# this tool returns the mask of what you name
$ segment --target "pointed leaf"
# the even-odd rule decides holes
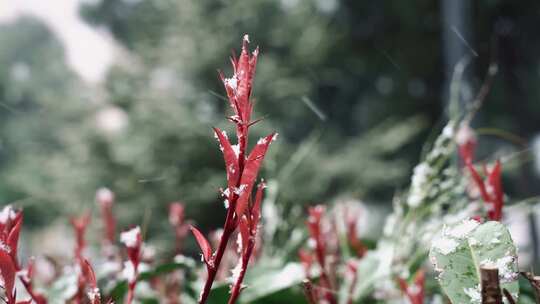
[[[257,175],[268,148],[271,142],[275,139],[276,133],[272,133],[272,134],[260,139],[255,146],[251,152],[246,160],[244,169],[242,174],[241,179],[240,185],[245,187],[237,201],[236,208],[236,212],[239,216],[243,215],[247,207],[249,197],[250,197]]]
[[[220,144],[224,157],[226,169],[229,191],[232,191],[237,183],[239,175],[238,158],[224,132],[217,128],[213,128],[216,136]]]
[[[82,271],[84,275],[85,278],[89,284],[91,288],[97,288],[97,282],[95,274],[93,269],[91,265],[87,259],[83,259]]]
[[[473,220],[466,220],[456,225],[446,227],[438,238],[434,241],[430,251],[430,259],[439,273],[438,279],[442,288],[452,303],[480,303],[480,279],[479,270],[481,266],[498,267],[501,289],[506,288],[517,300],[519,291],[517,265],[517,253],[510,234],[505,226],[498,222],[492,221],[481,224]]]
[[[6,251],[0,249],[0,274],[3,280],[4,291],[7,297],[7,303],[14,303],[14,291],[15,277],[16,271],[15,266],[11,257]]]
[[[16,267],[18,263],[17,253],[18,249],[18,244],[20,233],[20,231],[22,227],[22,222],[23,220],[22,213],[23,212],[19,213],[15,219],[15,223],[11,229],[7,238],[7,244],[10,248],[11,249],[10,253],[14,263],[15,263]]]
[[[257,191],[255,196],[255,200],[254,204],[252,208],[252,213],[253,229],[256,229],[260,219],[260,214],[261,204],[263,196],[263,191],[266,186],[264,182],[262,182],[258,184]]]
[[[212,249],[210,244],[204,236],[198,229],[193,226],[190,226],[190,228],[195,237],[200,248],[205,262],[208,264],[212,255]]]
[[[248,246],[248,242],[250,237],[248,221],[246,217],[244,215],[240,220],[238,225],[239,229],[239,235],[241,238],[241,244],[239,244],[243,247],[241,248],[240,252],[244,252]]]

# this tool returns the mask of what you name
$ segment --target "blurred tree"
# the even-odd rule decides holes
[[[80,138],[85,130],[90,101],[88,93],[72,71],[66,65],[62,46],[45,25],[32,18],[24,17],[13,23],[0,26],[0,136],[1,140],[0,153],[0,164],[3,173],[0,177],[0,191],[4,204],[14,200],[21,200],[20,205],[32,205],[43,215],[34,219],[47,220],[53,209],[46,202],[63,203],[79,203],[82,195],[92,193],[92,189],[88,189],[87,173],[82,174],[80,170],[81,166],[85,167],[88,153],[80,142]],[[30,216],[38,214],[30,212]]]
[[[391,40],[377,38],[378,31],[395,28],[397,37],[409,34],[433,36],[438,24],[413,21],[408,28],[399,28],[378,17],[383,7],[353,2],[315,1],[130,1],[106,0],[82,6],[81,12],[90,23],[107,27],[131,54],[110,72],[106,83],[109,102],[128,113],[129,129],[115,141],[101,147],[111,159],[112,175],[108,178],[120,192],[133,194],[129,199],[156,204],[179,198],[192,203],[191,214],[204,214],[216,204],[216,189],[223,184],[222,164],[214,144],[210,139],[210,124],[224,124],[223,113],[228,110],[216,72],[216,68],[224,68],[226,74],[230,72],[226,59],[238,46],[243,33],[249,33],[254,45],[261,45],[262,54],[259,62],[254,95],[257,101],[256,111],[267,119],[255,131],[261,135],[275,128],[282,136],[273,150],[274,160],[266,168],[272,170],[263,176],[280,178],[280,203],[301,203],[327,200],[346,191],[367,199],[388,199],[396,185],[403,185],[414,156],[400,149],[418,132],[425,121],[417,117],[398,124],[399,120],[418,113],[419,109],[437,114],[441,105],[429,102],[437,91],[427,92],[432,86],[426,82],[433,70],[425,70],[412,77],[406,76],[413,64],[394,61]],[[426,59],[435,61],[437,42],[431,41],[424,51]],[[118,181],[134,174],[130,187],[120,187]],[[304,155],[298,151],[310,144],[315,133],[320,135]],[[390,130],[391,121],[398,138],[380,136]],[[370,133],[369,138],[357,136],[377,126],[380,133]],[[403,53],[421,55],[414,47],[400,49]],[[286,168],[299,159],[304,162],[293,170]],[[124,166],[124,172],[117,167],[120,156]],[[400,84],[400,78],[411,78],[408,84]],[[400,95],[400,102],[392,102],[392,108],[386,105]],[[425,1],[424,6],[433,10],[434,6]],[[135,184],[136,179],[146,179],[143,183]],[[350,12],[363,12],[361,18]],[[212,223],[213,217],[207,217],[208,223]]]

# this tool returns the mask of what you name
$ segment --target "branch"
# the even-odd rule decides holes
[[[540,304],[540,276],[535,276],[530,272],[520,272],[520,274],[526,278],[529,282],[533,288],[535,292],[535,299],[537,304]]]
[[[499,282],[498,268],[494,267],[483,267],[480,269],[481,279],[481,288],[482,304],[503,304],[502,300],[502,296],[500,287]]]
[[[503,289],[503,293],[506,299],[507,299],[510,304],[515,304],[517,303],[510,293],[507,289]]]

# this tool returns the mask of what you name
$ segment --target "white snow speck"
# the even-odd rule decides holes
[[[461,239],[468,236],[473,230],[477,228],[479,224],[478,222],[474,220],[468,219],[469,220],[464,220],[458,225],[449,229],[445,229],[445,230],[444,234],[459,239]]]
[[[240,148],[239,149],[239,144],[236,144],[231,146],[233,151],[237,158],[239,156]]]
[[[124,267],[122,273],[123,278],[125,278],[129,282],[133,282],[136,278],[135,270],[133,264],[132,265],[131,261],[127,261],[125,262],[124,263]]]
[[[433,248],[437,249],[441,254],[446,255],[452,253],[456,250],[459,245],[459,243],[453,239],[449,238],[443,236],[433,241]]]
[[[14,220],[16,216],[16,212],[14,210],[11,205],[6,205],[0,212],[0,223],[5,224],[9,221],[7,220]]]
[[[473,304],[480,304],[481,302],[481,296],[480,289],[480,285],[476,286],[478,287],[472,288],[466,288],[465,287],[464,292],[470,299],[470,303]]]
[[[139,240],[141,233],[140,228],[141,227],[137,226],[127,231],[121,233],[120,238],[121,242],[125,244],[126,247],[133,248],[137,246],[139,242]]]

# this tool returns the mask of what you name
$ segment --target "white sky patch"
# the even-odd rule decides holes
[[[116,46],[114,41],[109,34],[92,27],[84,22],[78,14],[78,5],[84,1],[80,0],[68,0],[54,1],[32,0],[18,0],[16,1],[0,1],[0,25],[11,22],[23,15],[29,15],[40,19],[50,28],[63,44],[65,48],[67,58],[66,59],[69,66],[86,81],[93,84],[98,83],[102,80],[109,66],[113,63]]]

